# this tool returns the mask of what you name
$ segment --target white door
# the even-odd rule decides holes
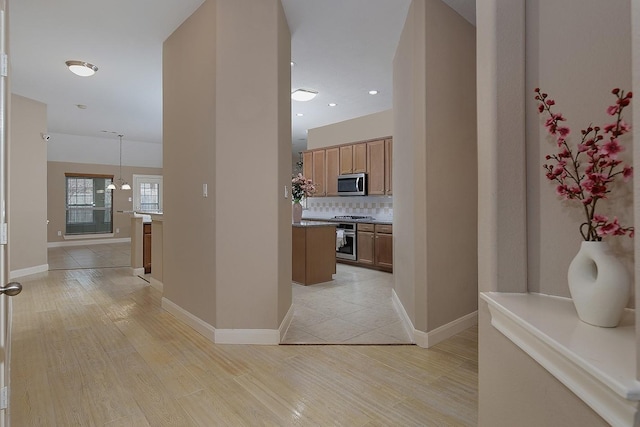
[[[7,43],[8,0],[0,0],[0,427],[10,426],[9,407],[9,389],[11,326],[11,303],[10,298],[20,293],[22,286],[18,283],[8,283],[8,261],[7,232],[8,228],[7,213],[7,187],[8,165],[7,151],[8,135],[8,103],[7,76],[8,72]]]

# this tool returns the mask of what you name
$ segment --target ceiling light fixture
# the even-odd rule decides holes
[[[296,116],[301,117],[303,116],[303,113],[297,113]]]
[[[368,93],[371,95],[375,95],[379,93],[377,90],[370,90]]]
[[[291,98],[296,101],[309,101],[315,98],[318,93],[319,92],[307,89],[297,89],[291,93]]]
[[[118,180],[117,180],[120,184],[120,189],[123,190],[131,190],[131,186],[123,179],[122,178],[122,140],[123,134],[118,134],[120,147],[120,171]],[[116,185],[112,181],[112,183],[108,185],[106,189],[108,190],[112,190],[116,189]]]
[[[94,75],[98,71],[98,67],[92,64],[82,61],[74,60],[70,60],[65,62],[70,71],[79,76],[85,77]]]
[[[335,103],[329,103],[328,106],[330,107],[334,107],[338,105]]]

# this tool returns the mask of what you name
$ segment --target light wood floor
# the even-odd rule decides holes
[[[440,426],[477,425],[477,329],[472,328],[428,350],[413,346],[286,346],[214,345],[160,308],[160,293],[140,278],[129,276],[129,269],[109,269],[53,271],[23,278],[24,292],[13,299],[14,311],[10,416],[13,426],[262,426],[316,425],[323,426]]]

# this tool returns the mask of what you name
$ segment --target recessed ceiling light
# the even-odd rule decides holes
[[[293,61],[291,61],[291,67],[295,66],[297,64]]]
[[[291,97],[293,100],[300,101],[309,101],[316,97],[317,93],[319,92],[307,89],[297,89],[291,93]]]
[[[338,105],[335,103],[329,103],[328,106],[330,107],[334,107]]]
[[[371,95],[375,95],[379,93],[377,90],[370,90],[368,93]]]
[[[297,113],[296,116],[301,117],[305,114],[302,113]]]
[[[82,61],[70,60],[65,62],[70,71],[79,76],[85,77],[94,75],[98,71],[98,67],[92,64]]]
[[[87,109],[87,105],[81,104],[76,104],[76,107],[79,109]]]

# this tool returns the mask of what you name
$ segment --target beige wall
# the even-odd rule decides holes
[[[290,185],[287,159],[291,148],[290,113],[290,39],[280,0],[242,0],[218,3],[217,31],[216,102],[216,243],[217,329],[277,329],[290,305],[291,283],[291,201],[283,197],[285,185]],[[280,290],[288,295],[279,300]]]
[[[307,149],[314,149],[359,141],[368,140],[393,135],[393,110],[387,110],[380,112],[308,130],[307,141]]]
[[[394,166],[394,182],[403,184],[394,187],[394,240],[403,244],[394,244],[394,267],[395,289],[417,330],[428,332],[471,313],[477,310],[477,201],[476,176],[475,32],[472,25],[439,0],[417,0],[412,3],[394,61]]]
[[[47,131],[46,105],[17,95],[11,95],[10,130],[8,145],[9,156],[8,205],[9,241],[8,247],[10,271],[47,265],[47,209],[47,173],[46,166],[47,144],[40,135]]]
[[[614,86],[631,91],[631,42],[630,1],[606,2],[587,0],[580,2],[580,19],[567,21],[565,17],[576,13],[576,0],[536,0],[526,2],[526,41],[527,171],[528,237],[529,291],[564,296],[569,296],[566,274],[570,262],[580,247],[581,238],[578,227],[586,219],[582,209],[575,204],[560,203],[555,192],[555,186],[544,177],[542,166],[545,154],[555,153],[556,149],[543,129],[533,96],[534,87],[542,87],[556,102],[555,111],[563,113],[573,133],[571,140],[575,143],[583,129],[591,123],[601,126],[614,121],[604,110],[616,100],[610,92]],[[623,224],[632,225],[632,184],[624,183],[605,201],[599,202],[598,213],[617,216]],[[633,268],[633,240],[625,236],[606,239],[627,263],[630,273]],[[619,138],[626,151],[620,157],[630,162],[632,151],[632,133]],[[631,123],[632,111],[626,110],[624,119]]]
[[[532,91],[538,85],[551,94],[558,104],[556,111],[565,113],[575,138],[583,126],[606,123],[605,108],[612,99],[609,91],[614,87],[630,88],[629,2],[529,0],[478,0],[477,10],[478,58],[478,105],[484,106],[479,112],[479,201],[480,220],[479,239],[479,283],[482,291],[522,292],[527,291],[568,296],[566,277],[567,266],[579,247],[580,209],[557,201],[553,186],[543,177],[542,158],[554,148],[543,134]],[[486,304],[480,306],[479,407],[479,426],[523,426],[606,425],[602,419],[537,363],[491,326]],[[612,200],[618,216],[631,218],[631,200]],[[619,250],[630,252],[632,242],[619,237],[613,245]],[[523,192],[526,196],[526,206],[522,199]],[[565,19],[574,15],[579,19]]]
[[[215,283],[216,262],[214,216],[216,200],[215,183],[215,148],[216,88],[215,81],[216,55],[216,0],[208,0],[165,41],[163,49],[163,124],[164,244],[164,297],[211,325],[215,325],[216,304]],[[208,198],[202,196],[202,184],[208,184]]]
[[[284,186],[290,184],[290,37],[280,0],[245,0],[230,2],[207,1],[166,40],[164,47],[164,174],[165,192],[163,285],[165,298],[217,329],[277,329],[291,304],[291,245],[290,200],[283,198]],[[202,184],[208,184],[208,198],[202,195]],[[186,74],[185,64],[199,64]]]
[[[47,162],[47,218],[50,222],[47,228],[47,242],[58,242],[65,241],[64,237],[56,235],[59,230],[65,235],[65,199],[66,195],[65,180],[65,173],[80,173],[113,175],[116,180],[120,175],[120,169],[118,165],[87,164],[63,162]],[[113,226],[114,238],[127,238],[131,236],[130,231],[131,226],[129,214],[120,213],[116,211],[131,211],[133,203],[129,201],[133,191],[116,189],[113,193]],[[131,184],[134,173],[135,174],[163,175],[163,170],[159,168],[150,168],[122,166],[122,178]],[[117,228],[120,232],[116,233]]]

